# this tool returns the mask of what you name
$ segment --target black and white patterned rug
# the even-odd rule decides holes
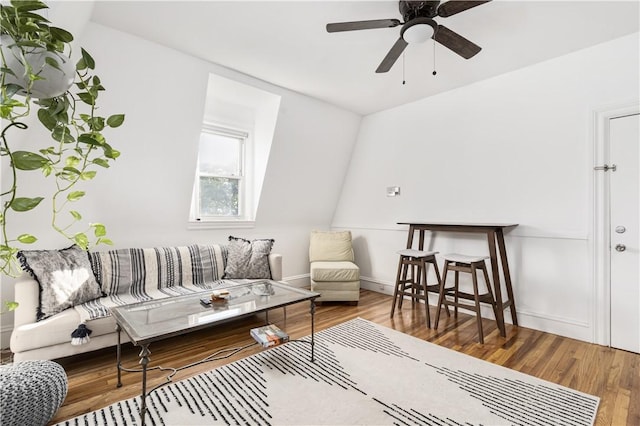
[[[358,318],[316,333],[315,362],[310,362],[310,345],[298,341],[272,348],[208,372],[158,389],[147,399],[150,410],[147,425],[202,425],[225,424],[264,425],[557,425],[593,425],[600,398],[586,394],[471,357]],[[131,398],[62,423],[62,425],[139,425],[139,398]]]

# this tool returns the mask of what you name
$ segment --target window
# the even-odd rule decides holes
[[[190,166],[188,172],[194,177],[187,229],[250,228],[254,227],[280,105],[280,96],[265,91],[215,74],[210,73],[207,85],[207,92],[200,129],[195,129],[195,138],[188,142],[198,146],[197,162]]]
[[[246,142],[249,135],[246,132],[205,123],[200,134],[198,157],[192,211],[192,216],[196,221],[230,220],[246,218],[245,193],[247,189],[245,170]]]

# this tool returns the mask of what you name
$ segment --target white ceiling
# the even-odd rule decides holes
[[[257,78],[334,104],[361,114],[373,113],[520,68],[619,37],[640,31],[640,1],[493,1],[448,18],[436,18],[438,22],[466,37],[484,49],[475,57],[465,60],[440,45],[435,46],[437,76],[433,76],[434,45],[432,41],[406,47],[404,61],[404,86],[402,56],[388,74],[376,74],[375,70],[399,35],[400,27],[328,34],[325,29],[326,23],[374,19],[395,18],[402,20],[396,1],[145,1],[96,1],[91,18],[94,22],[130,33]]]

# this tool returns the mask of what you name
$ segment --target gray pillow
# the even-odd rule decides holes
[[[255,279],[271,279],[271,274],[268,258],[272,248],[274,241],[273,239],[260,239],[251,241],[244,239],[230,236],[229,240],[227,262],[225,268],[225,273],[224,278],[232,279],[236,278]]]
[[[40,302],[37,314],[38,321],[45,319],[76,305],[101,297],[102,293],[101,289],[95,278],[87,252],[76,245],[60,250],[43,250],[21,251],[17,254],[23,269],[27,272],[40,284]]]

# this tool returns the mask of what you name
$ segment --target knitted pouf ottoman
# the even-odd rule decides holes
[[[57,363],[50,361],[24,361],[12,364],[0,366],[0,421],[3,426],[39,426],[46,425],[54,415],[65,399],[67,392],[67,376],[63,368]]]

